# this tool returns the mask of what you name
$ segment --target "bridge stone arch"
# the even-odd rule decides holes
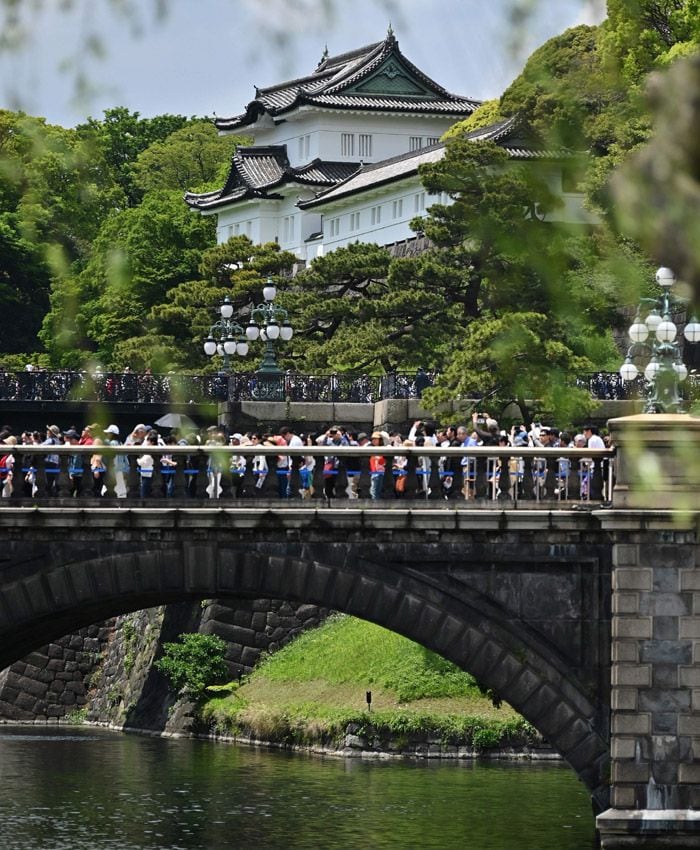
[[[597,683],[573,666],[560,647],[525,619],[510,616],[501,600],[484,590],[464,583],[451,565],[450,546],[444,546],[437,561],[431,544],[367,542],[359,544],[302,540],[296,533],[283,541],[188,540],[178,544],[159,542],[45,543],[29,552],[20,542],[10,541],[10,565],[0,577],[0,669],[39,646],[93,622],[143,608],[194,598],[274,598],[311,603],[361,617],[405,636],[451,660],[510,703],[561,753],[588,787],[597,806],[607,805],[608,728],[606,700],[599,687],[606,674],[602,672]]]

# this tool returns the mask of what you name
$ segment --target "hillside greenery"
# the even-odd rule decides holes
[[[208,689],[213,696],[202,706],[204,722],[220,734],[237,735],[288,744],[339,746],[349,724],[361,735],[371,727],[374,733],[405,742],[411,735],[431,734],[449,742],[480,748],[535,741],[535,731],[507,705],[496,708],[470,675],[421,646],[371,623],[337,614],[317,628],[304,633],[287,646],[263,659],[251,674],[241,682]],[[366,705],[366,691],[372,694],[371,711]]]

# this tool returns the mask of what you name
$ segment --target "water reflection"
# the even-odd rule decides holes
[[[467,850],[589,850],[593,845],[593,823],[587,793],[569,769],[559,764],[527,763],[436,763],[326,759],[185,740],[170,740],[75,729],[65,733],[24,727],[5,727],[0,733],[0,815],[3,825],[3,850],[210,850],[231,847],[261,850],[340,848]]]

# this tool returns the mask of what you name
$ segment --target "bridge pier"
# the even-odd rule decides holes
[[[698,513],[686,509],[697,496],[697,466],[682,457],[691,440],[697,446],[699,422],[688,417],[654,416],[612,421],[621,458],[612,511],[599,513],[603,528],[611,533],[613,544],[612,601],[611,736],[611,808],[597,817],[602,848],[700,848],[700,548],[698,544]],[[660,476],[654,489],[638,487],[637,475],[654,462]],[[667,510],[649,510],[653,505]]]

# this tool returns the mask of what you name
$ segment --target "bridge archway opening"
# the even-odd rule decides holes
[[[39,569],[2,588],[5,618],[0,633],[0,670],[44,644],[96,622],[149,607],[204,598],[229,599],[274,598],[302,604],[310,603],[355,616],[394,631],[450,660],[515,708],[569,763],[590,791],[596,808],[606,807],[608,747],[604,712],[543,638],[525,627],[518,629],[504,622],[494,603],[475,591],[458,593],[429,575],[395,570],[392,565],[366,561],[358,557],[338,563],[337,559],[281,554],[272,549],[193,543],[185,547],[169,549],[158,546],[90,560],[71,559],[48,570]]]

